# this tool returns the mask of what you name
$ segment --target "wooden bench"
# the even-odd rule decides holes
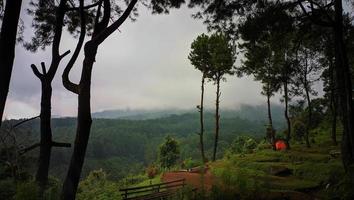
[[[142,200],[142,199],[146,200],[163,199],[172,196],[176,195],[177,193],[185,187],[186,183],[185,184],[185,179],[180,179],[173,181],[167,182],[145,186],[126,188],[120,189],[119,191],[123,194],[121,194],[123,199],[126,200]]]

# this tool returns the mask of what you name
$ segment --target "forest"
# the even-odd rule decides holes
[[[61,199],[65,200],[82,199],[346,199],[354,199],[354,117],[353,102],[354,0],[233,0],[229,1],[209,0],[200,1],[160,0],[145,1],[89,0],[0,0],[0,129],[0,199]],[[130,69],[123,59],[118,67],[121,73],[114,78],[118,86],[112,86],[107,90],[95,75],[112,73],[100,58],[110,55],[111,63],[118,51],[131,59],[149,63],[149,55],[139,55],[140,48],[131,40],[132,46],[115,44],[112,50],[107,46],[113,37],[128,37],[120,31],[129,24],[137,23],[145,10],[155,16],[154,20],[178,10],[184,12],[191,8],[190,20],[202,22],[206,31],[202,33],[193,32],[193,27],[188,27],[194,41],[187,41],[181,36],[176,43],[188,43],[183,60],[188,61],[189,73],[170,69],[171,74],[164,74],[145,67],[142,71],[130,71],[139,78],[127,75]],[[23,95],[15,101],[12,96],[17,93],[13,77],[21,77],[20,83],[32,78],[40,88],[40,95],[27,97],[25,93],[31,93],[31,87],[22,88]],[[36,101],[38,116],[7,118],[15,111],[28,116],[29,109],[9,107],[18,101],[27,106]],[[133,90],[160,77],[167,77],[172,75],[179,82],[166,81],[153,85],[153,90],[137,89],[138,93],[150,96],[137,96]],[[130,107],[129,101],[146,107],[121,110],[107,109],[99,112],[97,101],[105,103],[104,109],[111,106]],[[44,57],[29,64],[18,49]],[[165,64],[181,52],[171,49],[171,55],[159,58],[158,65],[168,68]],[[238,102],[246,92],[253,92],[250,99],[261,99],[262,103]],[[25,63],[32,73],[15,74],[18,63]],[[228,96],[234,79],[240,79],[239,91],[232,90],[233,97]],[[260,88],[255,93],[245,78],[252,79]],[[127,101],[114,100],[114,94],[133,97]],[[161,47],[157,43],[148,51],[151,55]],[[72,98],[76,100],[75,108],[68,106]],[[175,104],[177,109],[165,108],[168,103]],[[238,109],[230,107],[229,101],[235,101]],[[178,89],[177,84],[185,85],[185,90]],[[64,96],[58,102],[57,92]],[[161,24],[156,33],[165,29]],[[198,88],[191,96],[192,87]],[[65,115],[54,116],[59,111]],[[176,24],[176,30],[184,23]],[[101,91],[109,91],[107,97]],[[63,117],[69,112],[71,117]],[[122,53],[119,48],[128,51]]]

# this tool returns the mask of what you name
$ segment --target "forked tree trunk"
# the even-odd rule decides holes
[[[9,88],[15,54],[15,49],[17,33],[18,24],[21,8],[22,0],[6,0],[4,15],[2,22],[1,32],[0,37],[0,126],[1,126],[5,105]]]
[[[92,122],[91,114],[90,101],[90,95],[91,81],[92,69],[96,54],[97,48],[92,47],[88,47],[88,44],[86,42],[85,49],[85,58],[83,64],[81,79],[79,84],[80,90],[78,97],[78,106],[77,129],[74,147],[67,175],[63,185],[62,198],[64,200],[71,200],[75,199],[76,194],[81,174],[85,156],[90,133],[90,130]]]
[[[200,113],[200,145],[201,155],[203,163],[207,162],[206,161],[206,159],[204,149],[204,142],[203,138],[204,132],[204,120],[203,116],[204,108],[204,89],[205,81],[205,77],[204,73],[202,77],[201,94],[201,99],[199,111]]]
[[[66,56],[70,51],[65,52],[62,56],[59,53],[59,49],[61,38],[62,32],[62,28],[64,24],[64,18],[67,0],[61,0],[57,9],[56,10],[56,21],[54,29],[54,33],[52,49],[52,60],[49,68],[47,72],[44,62],[41,63],[42,73],[40,73],[38,69],[35,65],[31,65],[33,71],[36,76],[40,79],[42,92],[41,97],[40,129],[40,152],[37,171],[36,176],[36,181],[39,183],[41,196],[43,195],[46,186],[48,181],[48,177],[50,164],[50,160],[52,147],[70,147],[71,145],[67,143],[58,143],[52,141],[51,118],[51,108],[52,86],[51,84],[59,66],[60,62],[64,56]],[[45,4],[40,6],[46,6]]]
[[[220,117],[219,110],[220,94],[220,81],[221,77],[218,75],[216,83],[217,87],[216,94],[216,105],[215,122],[215,135],[214,144],[213,157],[213,161],[217,160],[216,159],[217,148],[219,135],[219,123]]]
[[[73,152],[69,166],[68,172],[64,182],[61,195],[61,199],[66,200],[74,200],[75,198],[83,166],[92,123],[90,103],[90,95],[92,70],[97,52],[98,46],[120,26],[128,17],[136,4],[137,0],[132,0],[120,18],[111,25],[108,26],[111,11],[110,0],[104,0],[104,7],[100,3],[97,11],[94,29],[91,40],[86,43],[84,49],[85,58],[84,58],[80,82],[78,85],[77,85],[69,81],[69,73],[74,63],[70,61],[63,74],[63,83],[66,88],[74,93],[78,94],[78,109],[77,128]],[[79,42],[75,51],[75,57],[77,57],[80,46],[82,41]],[[101,5],[104,9],[103,15],[100,19]],[[85,28],[85,24],[81,24],[81,35]],[[80,7],[82,8],[83,0],[80,0]]]
[[[354,162],[354,123],[353,102],[352,95],[351,72],[348,63],[346,48],[344,43],[343,24],[343,15],[342,0],[335,0],[335,24],[333,29],[334,33],[335,57],[336,75],[337,79],[336,83],[338,87],[340,100],[343,127],[344,129],[341,146],[342,152],[342,156],[343,164],[345,168],[350,174],[354,176],[353,168]]]

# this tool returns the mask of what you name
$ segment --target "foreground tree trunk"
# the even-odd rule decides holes
[[[91,40],[85,44],[84,51],[85,58],[84,59],[80,82],[78,85],[73,83],[69,80],[69,73],[74,63],[70,61],[63,73],[63,83],[66,89],[78,94],[78,108],[77,129],[73,152],[66,177],[62,188],[61,199],[66,200],[74,200],[75,198],[84,162],[92,122],[90,104],[90,99],[91,79],[93,66],[98,47],[102,42],[116,30],[128,17],[136,4],[137,0],[132,0],[129,4],[127,8],[119,19],[109,26],[108,25],[110,18],[111,7],[110,0],[103,0],[104,7],[100,3],[97,11],[94,29]],[[78,50],[82,44],[82,41],[80,40],[74,53],[77,58]],[[85,24],[82,23],[80,37],[85,29]],[[101,7],[104,8],[103,16],[100,18]],[[83,7],[83,0],[80,0],[81,11]]]
[[[288,115],[288,84],[286,81],[283,83],[284,91],[284,96],[285,106],[284,115],[286,119],[287,123],[287,129],[285,142],[286,142],[287,149],[290,149],[291,127],[290,119]]]
[[[216,159],[217,147],[218,143],[219,131],[219,124],[220,116],[219,111],[220,93],[220,80],[221,78],[218,74],[217,77],[218,75],[216,83],[217,87],[216,94],[216,104],[215,123],[215,135],[214,144],[213,157],[213,161],[217,160]]]
[[[34,74],[38,77],[41,82],[41,87],[42,91],[41,102],[40,125],[40,152],[37,171],[36,176],[36,180],[39,185],[41,189],[40,192],[42,196],[46,186],[48,182],[48,177],[50,164],[50,160],[52,147],[70,147],[71,145],[67,143],[58,143],[52,141],[51,118],[51,108],[52,86],[51,84],[59,66],[60,62],[64,56],[66,56],[70,51],[65,52],[62,56],[59,53],[59,49],[61,38],[62,32],[62,28],[64,25],[64,18],[67,0],[61,0],[57,9],[56,10],[56,21],[54,29],[54,33],[52,49],[52,60],[49,68],[47,73],[45,63],[41,62],[42,73],[40,73],[37,67],[33,63],[31,66]]]
[[[336,73],[337,81],[337,86],[338,86],[342,117],[342,121],[344,130],[341,144],[343,164],[347,172],[348,172],[352,175],[354,174],[353,170],[354,160],[354,123],[353,102],[352,95],[351,72],[348,63],[346,48],[344,43],[343,24],[343,15],[342,0],[335,0],[335,23],[333,31],[334,31],[335,58]],[[354,178],[354,176],[351,177]]]
[[[201,155],[203,163],[207,162],[206,161],[206,159],[204,149],[204,142],[203,138],[204,132],[204,121],[203,117],[204,107],[204,89],[205,81],[205,77],[204,73],[202,77],[201,94],[201,99],[199,111],[200,113],[200,145]]]
[[[331,89],[330,102],[330,107],[332,115],[332,124],[331,133],[331,137],[333,144],[333,145],[337,146],[338,144],[336,136],[337,118],[337,105],[338,105],[337,101],[336,92],[336,88],[334,78],[334,70],[332,62],[332,60],[331,59],[330,70],[330,85]]]
[[[8,92],[15,55],[15,49],[17,32],[18,24],[21,8],[22,0],[7,0],[6,3],[3,20],[2,19],[2,24],[0,38],[0,126],[1,126],[3,115],[4,110]]]

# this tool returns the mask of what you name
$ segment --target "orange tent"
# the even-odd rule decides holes
[[[284,140],[277,140],[275,144],[276,150],[285,150],[286,148],[286,144]]]

